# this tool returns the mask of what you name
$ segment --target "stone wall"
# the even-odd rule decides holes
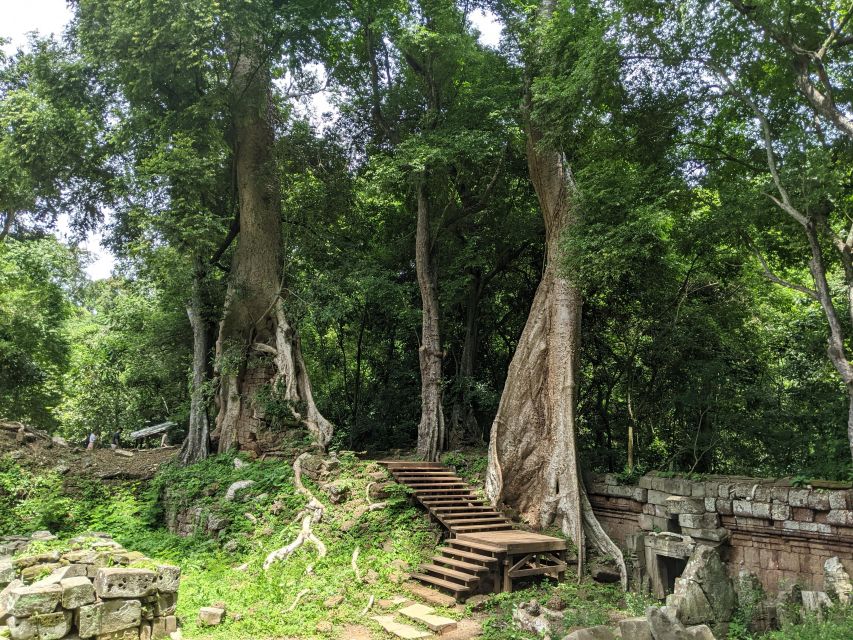
[[[92,638],[96,640],[152,640],[164,638],[180,638],[175,614],[181,570],[176,566],[157,564],[137,552],[130,552],[104,534],[93,534],[72,539],[65,546],[45,531],[31,537],[10,537],[0,539],[0,635],[15,640],[50,640]],[[56,550],[40,551],[33,541],[45,542],[41,547]]]
[[[809,590],[824,591],[824,565],[829,558],[837,556],[848,572],[853,573],[853,490],[828,482],[825,487],[795,487],[786,481],[741,477],[708,476],[700,480],[662,476],[652,473],[641,478],[636,486],[619,485],[614,475],[589,475],[587,485],[594,511],[610,536],[631,555],[638,554],[636,534],[656,532],[673,532],[703,543],[719,547],[732,578],[745,571],[756,575],[767,592],[773,594],[795,583]]]

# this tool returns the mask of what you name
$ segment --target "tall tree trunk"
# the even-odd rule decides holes
[[[480,302],[484,288],[482,275],[479,271],[473,274],[470,284],[466,305],[466,317],[464,341],[457,376],[457,387],[453,402],[451,413],[449,436],[451,446],[455,446],[466,440],[482,442],[482,435],[474,413],[471,390],[472,386],[479,339],[479,318]]]
[[[544,218],[546,233],[546,265],[525,326],[512,360],[490,437],[486,492],[493,503],[504,503],[516,509],[525,520],[542,528],[555,525],[574,540],[578,548],[580,573],[584,562],[585,538],[602,553],[615,558],[620,569],[623,586],[627,586],[627,574],[621,552],[604,531],[593,513],[579,474],[576,439],[577,368],[580,343],[582,299],[579,290],[560,273],[560,241],[563,231],[576,221],[571,201],[575,185],[562,155],[537,149],[540,135],[529,125],[527,147],[529,171]]]
[[[421,418],[418,430],[417,452],[419,457],[427,461],[436,461],[444,446],[445,428],[442,400],[442,370],[443,354],[440,335],[437,287],[437,278],[432,251],[429,207],[425,186],[422,181],[418,186],[417,197],[416,261],[416,269],[422,304],[422,330],[419,360],[421,379]]]
[[[298,337],[286,319],[281,278],[281,225],[279,183],[273,154],[274,136],[273,126],[274,112],[269,71],[244,49],[236,60],[233,76],[233,94],[234,151],[239,209],[240,234],[229,280],[216,348],[217,370],[220,381],[215,436],[220,453],[233,449],[263,447],[273,439],[266,425],[264,406],[258,400],[258,391],[268,387],[270,398],[289,407],[295,421],[305,425],[319,446],[325,447],[332,437],[332,426],[316,409]]]
[[[193,277],[191,298],[187,311],[193,333],[193,358],[192,365],[193,373],[190,392],[191,400],[188,434],[181,449],[181,462],[187,465],[206,459],[210,452],[209,422],[204,388],[207,377],[208,354],[209,348],[207,324],[204,320],[204,305],[203,288],[204,270],[201,259],[197,256],[195,260]]]

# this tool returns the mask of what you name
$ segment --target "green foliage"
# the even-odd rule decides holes
[[[587,579],[579,583],[570,576],[565,581],[557,584],[546,581],[539,585],[525,588],[509,593],[503,593],[490,597],[486,604],[487,610],[490,614],[483,627],[484,637],[489,640],[526,640],[536,638],[535,634],[519,631],[512,622],[512,610],[518,605],[535,599],[545,606],[552,599],[558,599],[567,605],[563,612],[562,631],[555,629],[555,633],[568,634],[569,629],[609,624],[611,619],[610,614],[621,608],[623,595],[618,585],[603,585]]]
[[[820,617],[810,616],[799,624],[788,626],[783,629],[762,636],[762,640],[845,640],[850,637],[850,633],[853,626],[853,609],[849,607],[840,607],[836,606]]]
[[[53,412],[63,393],[63,375],[68,368],[72,340],[64,330],[65,324],[73,315],[75,299],[79,296],[82,282],[80,255],[50,237],[21,241],[10,239],[0,245],[0,417],[31,422],[47,428],[54,427],[57,421]]]

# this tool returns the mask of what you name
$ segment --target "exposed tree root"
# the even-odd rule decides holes
[[[372,607],[374,603],[375,599],[373,595],[371,595],[367,604],[365,608],[361,611],[360,616],[362,617],[366,615],[370,610]]]
[[[265,571],[276,561],[285,559],[306,542],[312,543],[316,547],[318,559],[327,556],[327,549],[324,543],[313,534],[312,525],[320,522],[324,513],[324,506],[304,485],[301,480],[302,472],[301,467],[302,461],[309,455],[306,451],[297,458],[293,465],[295,477],[294,482],[297,490],[308,499],[308,503],[303,511],[298,514],[296,519],[302,519],[301,530],[295,539],[289,544],[268,554],[263,565]],[[306,568],[306,573],[313,573],[313,563]]]
[[[351,560],[351,566],[354,572],[357,582],[362,583],[362,577],[359,570],[357,562],[359,555],[360,551],[360,547],[356,546],[353,552]]]
[[[287,611],[290,612],[294,610],[303,596],[309,592],[309,589],[303,589],[298,593],[293,602],[290,606]]]

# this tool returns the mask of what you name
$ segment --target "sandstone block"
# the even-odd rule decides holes
[[[741,516],[752,517],[753,514],[752,509],[752,503],[746,500],[742,499],[732,501],[732,507],[734,515]]]
[[[141,623],[141,604],[139,600],[108,600],[97,604],[87,605],[78,609],[77,620],[78,632],[81,638],[85,638],[113,633],[134,627],[138,627]]]
[[[788,504],[792,507],[807,507],[811,490],[807,489],[791,489],[789,492]]]
[[[13,616],[7,620],[11,640],[33,640],[38,638],[38,628],[34,618],[20,618]]]
[[[647,493],[647,500],[649,504],[665,505],[667,500],[671,495],[657,490],[649,490]]]
[[[39,614],[53,613],[59,603],[62,590],[58,584],[44,586],[23,586],[11,589],[4,597],[4,603],[0,605],[0,610],[5,610],[8,615],[19,617],[27,617]]]
[[[45,564],[58,562],[60,558],[60,553],[58,552],[53,552],[21,556],[14,559],[13,564],[19,570],[24,568],[33,566],[37,564]]]
[[[714,497],[706,497],[704,501],[705,505],[705,510],[709,512],[716,512],[716,503],[717,499]]]
[[[665,531],[668,525],[668,520],[665,518],[661,518],[644,514],[639,514],[638,519],[638,524],[642,530],[649,531],[659,530],[660,531]]]
[[[699,529],[687,528],[683,528],[683,533],[691,537],[699,540],[708,541],[716,543],[723,542],[728,539],[729,535],[728,529],[720,527],[715,528],[705,528]]]
[[[20,574],[22,580],[27,584],[31,584],[44,578],[51,574],[55,570],[62,566],[58,563],[50,563],[44,564],[34,565],[21,569]]]
[[[824,511],[828,511],[830,508],[830,495],[828,491],[813,490],[809,495],[807,499],[807,506],[812,509]]]
[[[831,491],[828,495],[830,509],[836,510],[837,509],[847,509],[848,505],[847,500],[847,491]]]
[[[158,591],[171,593],[178,592],[181,574],[181,568],[173,565],[158,565],[156,575],[155,585]]]
[[[783,486],[772,486],[770,489],[771,499],[773,502],[788,503],[789,494],[790,488]]]
[[[151,634],[152,640],[161,640],[168,637],[168,634],[165,629],[165,617],[156,617],[151,624]]]
[[[16,576],[16,571],[11,559],[11,557],[0,557],[0,589],[3,588],[14,580]]]
[[[154,615],[160,617],[174,615],[177,605],[178,597],[178,593],[170,593],[157,593],[154,609]]]
[[[616,640],[616,636],[613,630],[606,626],[598,626],[585,629],[578,630],[566,636],[562,640]]]
[[[730,499],[732,495],[732,484],[725,482],[721,482],[718,486],[718,497],[726,499]]]
[[[140,633],[138,629],[134,628],[129,628],[120,631],[97,635],[95,640],[139,640]]]
[[[199,611],[198,621],[201,626],[217,626],[221,623],[225,614],[225,610],[217,607],[202,607]]]
[[[770,517],[774,520],[787,520],[791,518],[792,512],[791,508],[788,505],[780,503],[772,503],[771,506]]]
[[[95,602],[95,590],[88,578],[84,576],[63,579],[59,584],[62,590],[61,597],[61,606],[65,609],[76,609],[82,606]]]
[[[65,637],[71,631],[73,617],[71,611],[58,611],[53,613],[36,616],[38,631],[38,636],[39,640],[58,640]]]
[[[692,484],[689,480],[681,478],[663,478],[662,491],[668,493],[675,495],[689,497],[692,493]]]
[[[98,596],[105,599],[114,598],[137,598],[152,594],[155,590],[154,582],[156,578],[155,572],[147,569],[121,568],[101,568],[97,571],[94,583],[95,590]]]
[[[733,501],[728,499],[720,498],[716,500],[716,512],[722,515],[733,515]]]
[[[699,515],[705,513],[704,504],[704,500],[688,498],[681,496],[672,496],[666,500],[666,506],[671,514],[675,515],[688,514],[694,514]]]
[[[122,551],[111,554],[111,559],[114,564],[126,566],[138,561],[145,559],[145,555],[136,551]]]
[[[716,528],[720,525],[719,515],[715,513],[707,513],[699,515],[683,513],[678,516],[679,526],[696,529],[709,528]]]
[[[712,631],[708,626],[703,624],[704,625],[692,626],[687,628],[686,631],[690,640],[715,640],[715,637]]]
[[[619,621],[619,628],[623,639],[642,640],[654,640],[652,636],[650,624],[645,617],[638,617],[626,619]]]
[[[695,482],[691,484],[691,496],[695,498],[706,498],[706,488],[704,483]]]
[[[63,579],[73,578],[81,576],[85,577],[87,574],[86,565],[66,565],[56,569],[49,575],[35,582],[33,586],[42,586],[50,584],[59,584]]]
[[[830,510],[827,514],[827,518],[826,520],[828,524],[832,524],[840,526],[853,526],[853,511],[838,509],[840,510]]]
[[[653,489],[652,482],[653,477],[648,475],[644,475],[639,479],[638,483],[639,487],[646,489]]]
[[[166,632],[170,634],[175,633],[178,629],[178,625],[176,616],[165,616],[165,626]]]
[[[814,512],[812,509],[799,507],[792,508],[792,518],[799,522],[814,522]]]

